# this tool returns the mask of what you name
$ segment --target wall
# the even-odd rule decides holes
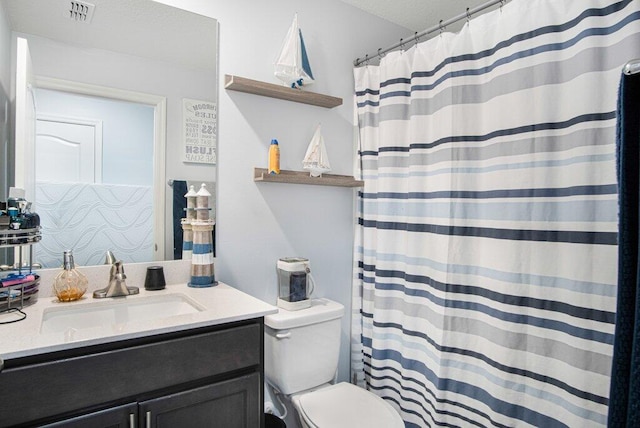
[[[11,86],[11,61],[2,61],[0,64],[0,200],[3,201],[7,200],[9,187],[12,183],[13,171],[13,163],[8,162],[9,158],[13,156],[13,151],[10,145],[11,125],[11,103],[9,95]],[[11,58],[11,33],[3,5],[0,1],[0,58]],[[0,259],[5,263],[12,263],[12,250],[5,248],[0,250]]]
[[[218,209],[217,225],[218,247],[216,266],[217,278],[274,305],[277,297],[275,267],[278,257],[301,256],[310,258],[312,271],[317,283],[317,295],[337,300],[350,309],[355,190],[318,186],[253,183],[253,167],[266,167],[268,146],[273,137],[280,142],[282,169],[301,170],[301,162],[316,125],[320,122],[334,174],[351,174],[354,160],[352,99],[353,93],[352,60],[407,35],[407,30],[365,13],[336,0],[309,1],[281,0],[268,2],[245,0],[161,0],[161,2],[217,18],[220,30],[220,50]],[[309,90],[343,98],[345,103],[334,110],[224,90],[224,73],[275,83],[272,65],[293,18],[297,12],[316,82]],[[339,380],[347,380],[349,367],[349,316],[344,315]]]
[[[9,112],[10,106],[9,93],[11,86],[11,65],[10,61],[2,61],[0,64],[0,200],[5,200],[8,195],[8,188],[9,166],[7,162],[8,157],[11,152],[8,148],[10,131],[9,126]],[[0,58],[11,58],[11,31],[5,13],[4,7],[0,2]]]

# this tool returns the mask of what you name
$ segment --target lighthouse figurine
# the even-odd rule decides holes
[[[196,216],[189,215],[189,206],[187,209],[187,218],[183,219],[190,223],[193,242],[191,256],[191,279],[187,286],[196,288],[211,287],[217,285],[215,278],[214,269],[212,234],[214,224],[214,220],[209,218],[209,198],[212,196],[206,188],[206,184],[202,183],[201,187],[195,195],[191,194],[191,191],[186,195],[189,202],[189,197],[195,196],[195,208],[192,208]]]

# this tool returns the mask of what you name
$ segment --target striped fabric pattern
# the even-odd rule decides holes
[[[365,184],[358,198],[358,227],[355,246],[352,366],[354,379],[395,405],[408,427],[442,426],[451,427],[585,427],[606,425],[616,303],[617,227],[617,196],[615,156],[616,99],[621,67],[630,59],[640,57],[640,2],[592,0],[513,0],[500,9],[472,19],[459,34],[444,33],[403,52],[389,53],[377,67],[371,65],[354,69],[358,123],[360,172]]]

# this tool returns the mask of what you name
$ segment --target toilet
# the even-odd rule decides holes
[[[332,383],[336,373],[340,348],[341,320],[345,306],[324,298],[311,300],[311,307],[299,310],[291,311],[280,308],[278,313],[265,316],[265,377],[268,383],[291,401],[298,414],[302,428],[352,428],[356,427],[379,428],[404,427],[404,423],[396,410],[387,402],[373,393],[362,388],[346,382]]]

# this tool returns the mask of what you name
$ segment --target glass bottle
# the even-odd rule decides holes
[[[65,302],[77,300],[83,296],[87,290],[88,281],[86,276],[81,272],[75,268],[73,256],[71,249],[64,252],[64,258],[63,271],[58,274],[54,281],[53,288],[56,295],[60,301]]]

